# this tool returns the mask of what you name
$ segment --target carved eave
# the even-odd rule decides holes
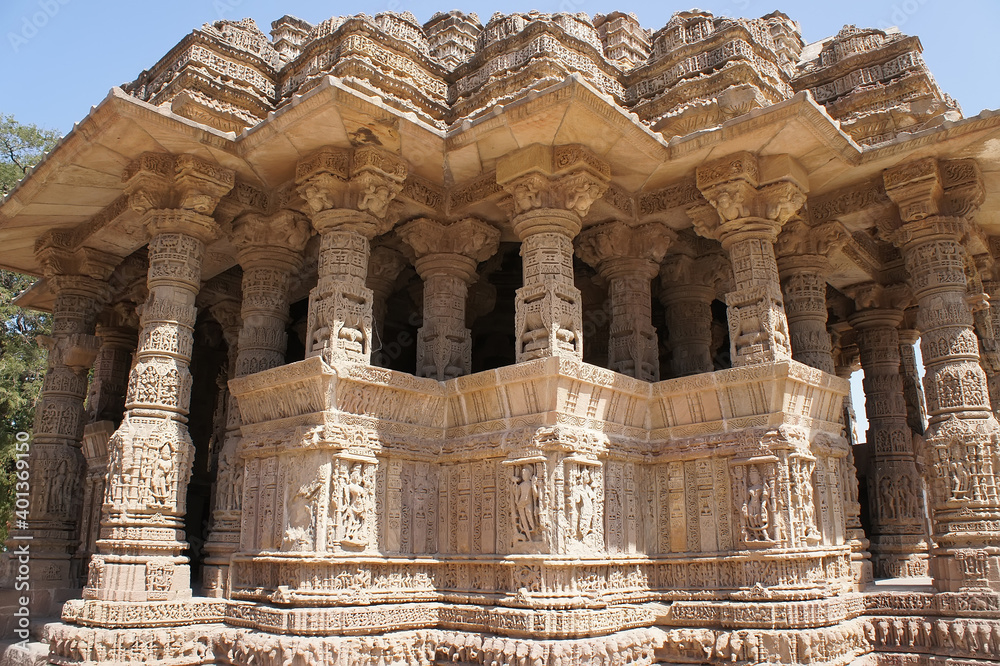
[[[690,224],[680,205],[647,209],[660,194],[690,179],[700,163],[743,149],[762,158],[785,153],[798,160],[808,177],[811,201],[879,178],[885,169],[921,157],[976,159],[983,174],[986,200],[974,219],[991,235],[1000,232],[1000,150],[1000,113],[990,112],[909,135],[869,150],[858,147],[806,93],[705,130],[667,142],[576,74],[558,83],[444,131],[328,77],[254,127],[237,136],[192,121],[114,89],[29,175],[0,205],[0,266],[36,275],[42,273],[31,250],[42,231],[71,229],[82,244],[124,257],[146,242],[134,213],[120,204],[123,191],[121,175],[126,165],[145,152],[189,154],[235,171],[238,183],[281,200],[267,202],[267,208],[295,206],[286,194],[298,160],[323,146],[347,147],[375,143],[406,161],[412,178],[406,182],[394,213],[400,221],[424,214],[439,200],[447,217],[474,215],[499,226],[506,240],[514,240],[499,202],[504,195],[492,175],[498,158],[531,144],[552,145],[580,144],[611,166],[610,196],[593,206],[584,226],[613,219],[642,221],[656,217],[678,231]],[[224,238],[209,248],[205,268],[206,279],[234,265],[235,249]],[[223,223],[242,207],[258,208],[230,194],[215,214]],[[863,215],[842,221],[852,232],[879,225]]]
[[[13,304],[23,308],[44,312],[51,312],[54,307],[56,295],[51,289],[51,285],[45,278],[41,278],[12,300]]]
[[[38,276],[42,271],[32,250],[40,234],[53,230],[72,231],[74,242],[123,257],[142,246],[147,240],[138,225],[138,216],[126,206],[120,205],[123,192],[122,173],[127,165],[145,152],[189,154],[236,171],[252,181],[257,180],[250,168],[235,155],[235,136],[213,129],[140,101],[115,88],[36,166],[0,204],[0,266]],[[224,270],[228,265],[215,269],[210,261],[205,270]]]
[[[447,134],[445,149],[450,170],[456,183],[462,183],[494,168],[499,157],[531,144],[552,145],[580,144],[603,160],[613,165],[612,182],[625,191],[633,192],[641,188],[650,176],[669,157],[666,144],[661,137],[636,121],[635,117],[614,103],[613,99],[594,88],[580,75],[575,74],[537,93],[532,93],[473,120],[456,125]]]
[[[277,187],[295,179],[295,167],[299,160],[323,147],[346,148],[372,144],[387,152],[399,155],[409,166],[408,173],[434,186],[440,186],[443,181],[441,165],[444,161],[443,132],[410,113],[402,113],[388,106],[376,97],[362,94],[332,76],[325,76],[306,94],[294,96],[292,100],[257,126],[241,134],[237,142],[240,156],[252,164],[259,179],[273,187]]]

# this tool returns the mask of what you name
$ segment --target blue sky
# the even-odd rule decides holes
[[[643,25],[654,30],[664,25],[674,11],[692,8],[687,2],[643,3],[620,0],[502,0],[491,2],[476,0],[362,0],[339,3],[293,0],[277,3],[254,0],[162,0],[158,2],[74,0],[4,0],[0,6],[0,60],[3,64],[0,92],[0,113],[12,113],[19,120],[66,132],[116,85],[132,80],[161,57],[188,32],[199,25],[222,18],[237,19],[250,15],[266,33],[272,21],[287,13],[314,23],[338,14],[375,13],[387,10],[412,12],[423,22],[435,12],[455,8],[478,13],[484,24],[492,13],[529,10],[607,13],[616,10],[636,12]],[[881,27],[897,24],[904,33],[920,35],[926,60],[942,87],[962,104],[966,115],[976,115],[982,108],[1000,109],[1000,58],[996,49],[996,29],[1000,22],[1000,3],[995,0],[836,0],[807,2],[799,0],[699,0],[699,6],[718,15],[758,17],[778,8],[800,23],[807,42],[835,34],[845,23]]]

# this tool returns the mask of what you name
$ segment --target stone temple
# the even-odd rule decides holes
[[[964,117],[927,71],[916,36],[851,26],[821,42],[805,45],[797,23],[779,11],[757,19],[729,19],[694,10],[649,31],[630,14],[496,14],[486,22],[455,10],[420,24],[410,13],[337,17],[316,25],[285,15],[267,37],[251,20],[215,22],[194,31],[135,81],[110,92],[0,205],[0,266],[42,277],[19,301],[54,315],[48,365],[30,448],[30,509],[7,545],[30,544],[31,607],[36,618],[62,616],[32,634],[54,664],[227,664],[277,666],[610,666],[668,664],[986,665],[1000,658],[1000,113]],[[854,442],[847,376],[863,368],[869,427],[864,445]],[[15,624],[18,592],[2,596],[4,623]],[[5,558],[8,585],[18,570],[17,556]]]

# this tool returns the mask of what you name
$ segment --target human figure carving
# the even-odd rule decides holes
[[[366,542],[365,529],[370,492],[364,485],[362,463],[354,463],[350,468],[350,472],[342,472],[342,494],[340,515],[343,532],[343,540],[362,544]]]
[[[517,533],[516,541],[532,541],[537,528],[538,506],[540,495],[540,491],[533,466],[529,464],[520,467],[520,477],[516,473],[513,477],[515,501],[515,525]]]
[[[770,509],[769,505],[771,496],[769,487],[761,478],[760,473],[756,466],[750,466],[748,474],[747,498],[743,505],[742,511],[745,525],[744,532],[745,541],[760,541],[770,539]]]
[[[154,499],[161,503],[166,503],[168,499],[170,491],[169,477],[172,466],[172,451],[169,443],[165,443],[159,452],[159,455],[153,464],[151,476],[151,493]]]
[[[51,480],[51,486],[49,487],[48,508],[49,513],[60,514],[66,511],[68,489],[67,484],[71,481],[68,477],[68,469],[66,459],[60,459]]]
[[[596,492],[593,486],[593,480],[590,469],[584,466],[580,471],[578,481],[573,488],[571,497],[575,515],[575,532],[581,540],[594,532],[594,520],[596,496]]]

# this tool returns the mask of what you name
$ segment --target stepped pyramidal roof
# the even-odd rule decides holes
[[[272,22],[269,37],[251,19],[215,21],[191,32],[156,64],[123,88],[131,95],[157,105],[168,105],[175,113],[222,130],[237,132],[254,126],[331,75],[401,111],[410,112],[440,129],[463,123],[575,74],[666,138],[692,133],[807,90],[860,145],[874,144],[960,116],[959,106],[938,87],[922,58],[920,39],[893,31],[845,26],[836,36],[806,46],[798,23],[780,11],[755,19],[717,17],[703,10],[676,12],[665,26],[655,31],[641,26],[635,15],[619,12],[591,17],[583,13],[496,13],[484,24],[477,15],[454,11],[436,14],[422,25],[410,12],[334,17],[315,25],[289,15]]]

